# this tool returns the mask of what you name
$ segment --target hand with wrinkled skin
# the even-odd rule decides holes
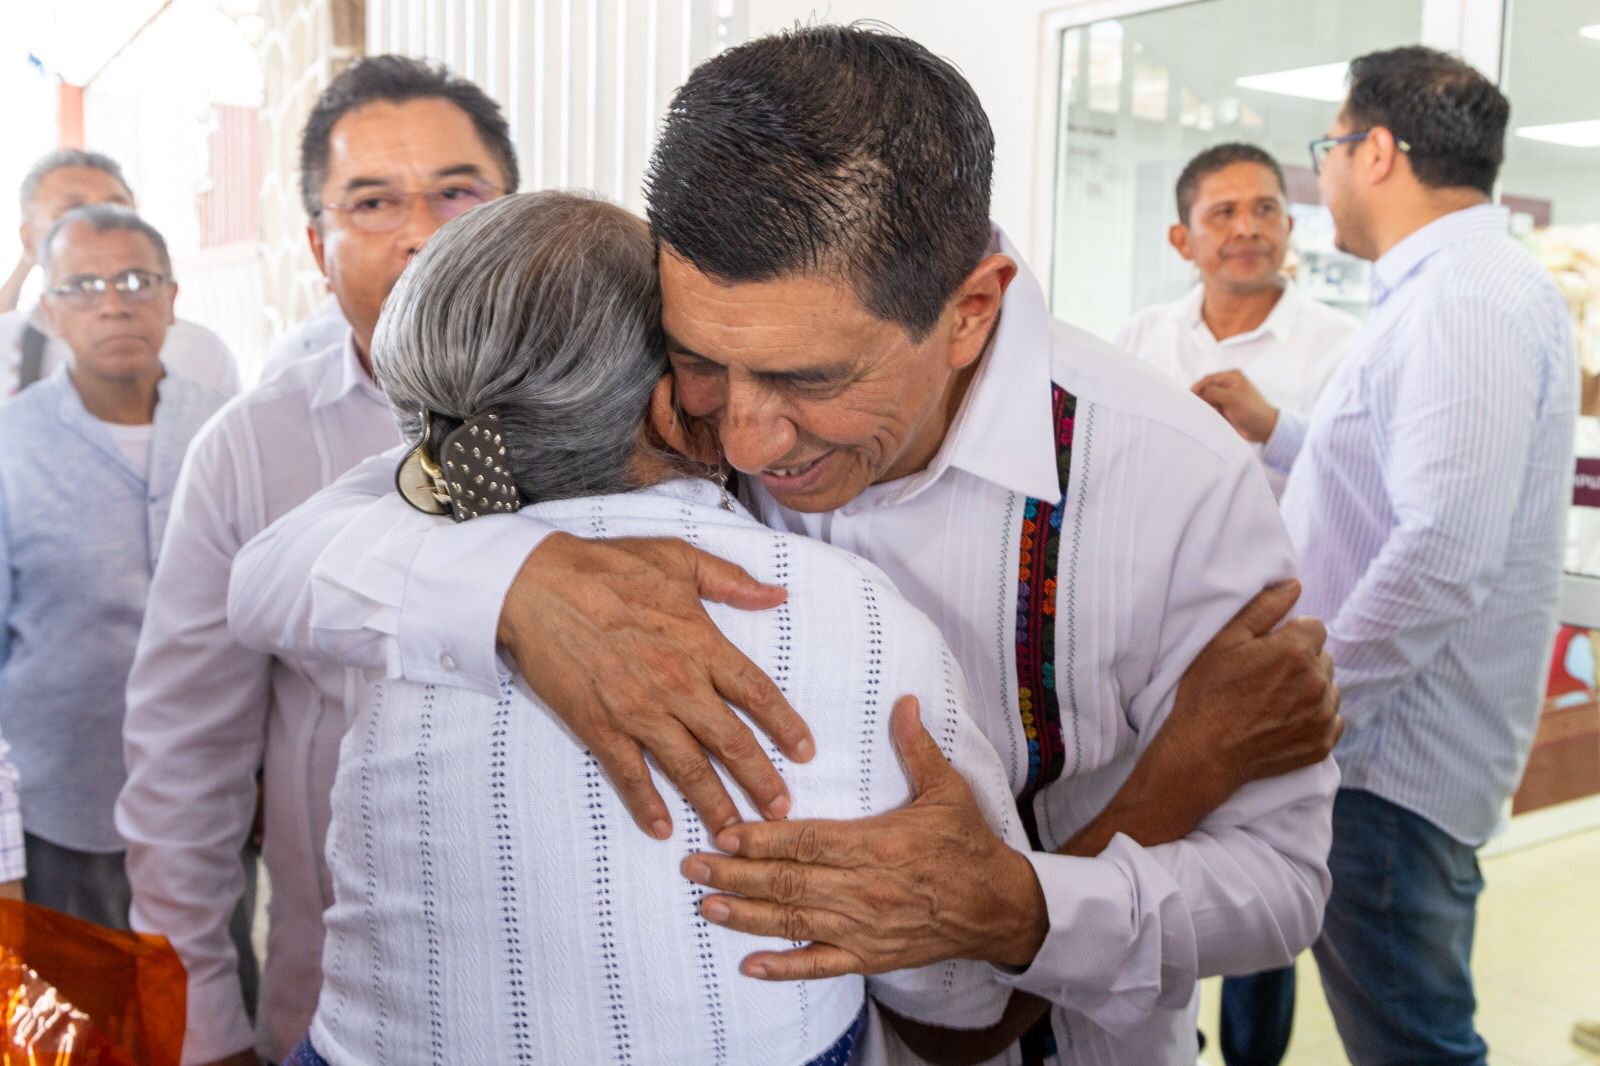
[[[1315,618],[1296,618],[1275,629],[1300,596],[1299,582],[1289,581],[1267,588],[1249,603],[1204,648],[1181,678],[1172,710],[1107,808],[1061,848],[1062,853],[1094,857],[1120,832],[1147,847],[1180,840],[1243,785],[1316,764],[1330,755],[1344,728],[1331,658],[1324,649],[1326,630]]]
[[[1276,429],[1279,411],[1269,403],[1250,380],[1239,370],[1226,370],[1203,377],[1192,386],[1193,393],[1217,410],[1245,440],[1255,443],[1265,443]]]
[[[660,840],[671,836],[671,814],[655,787],[643,754],[648,751],[713,832],[740,821],[738,812],[710,758],[715,757],[765,816],[781,819],[791,806],[786,786],[751,729],[728,706],[739,706],[790,758],[803,763],[814,755],[814,742],[806,726],[771,680],[724,636],[705,612],[702,598],[748,610],[768,609],[784,602],[785,590],[760,584],[739,567],[673,539],[586,540],[554,533],[527,557],[504,601],[497,634],[536,694],[560,717],[602,765],[641,829]]]
[[[954,958],[974,959],[1021,967],[1033,960],[1047,932],[1046,902],[1030,862],[991,830],[967,784],[922,726],[914,696],[896,702],[891,729],[914,795],[906,806],[878,816],[848,821],[808,820],[740,824],[717,835],[716,843],[726,854],[694,853],[681,864],[685,877],[716,890],[701,900],[701,914],[710,922],[758,935],[810,942],[806,947],[779,952],[758,952],[746,958],[740,970],[748,976],[774,980],[821,979],[847,973],[871,974],[922,966]]]

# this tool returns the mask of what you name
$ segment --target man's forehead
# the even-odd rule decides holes
[[[1233,163],[1207,175],[1200,182],[1197,199],[1202,202],[1263,197],[1281,198],[1283,193],[1276,176],[1270,168],[1260,163],[1246,160]]]
[[[34,204],[61,201],[74,201],[79,204],[112,202],[131,203],[130,194],[123,184],[111,174],[98,168],[82,166],[60,167],[46,175],[40,183],[34,197]]]
[[[471,166],[483,169],[489,177],[503,181],[498,165],[466,112],[452,102],[434,97],[399,102],[375,101],[341,116],[329,133],[328,183],[335,186],[359,179],[402,182],[406,178]]]
[[[159,256],[153,244],[146,235],[137,231],[119,228],[100,231],[87,222],[76,222],[60,230],[50,248],[53,272],[59,276],[86,271],[97,271],[111,264],[113,269],[159,269]]]

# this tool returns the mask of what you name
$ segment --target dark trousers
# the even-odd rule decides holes
[[[1295,1002],[1295,969],[1291,966],[1247,976],[1225,978],[1222,987],[1219,1040],[1221,1054],[1227,1066],[1278,1066],[1286,1052],[1291,1034]]]
[[[259,969],[252,938],[252,927],[256,908],[259,850],[247,842],[242,857],[245,874],[245,886],[243,894],[230,919],[230,935],[238,955],[238,969],[244,1003],[248,1017],[254,1023],[259,987]]]
[[[1320,939],[1313,949],[1331,1010],[1348,1057],[1355,1066],[1477,1066],[1486,1063],[1487,1045],[1474,1028],[1475,997],[1470,966],[1477,898],[1484,886],[1474,848],[1453,839],[1425,818],[1362,790],[1340,789],[1335,801],[1330,865],[1333,886]]]
[[[23,883],[26,900],[108,928],[128,931],[132,891],[126,874],[124,853],[92,853],[66,848],[25,832],[24,837],[27,869]],[[259,984],[258,967],[250,934],[255,909],[258,852],[247,844],[242,859],[245,870],[245,891],[231,918],[229,930],[238,954],[238,967],[246,1009],[253,1022]]]
[[[24,832],[26,868],[23,889],[26,901],[111,929],[128,930],[131,889],[126,875],[123,852],[104,853],[87,852],[61,846]]]

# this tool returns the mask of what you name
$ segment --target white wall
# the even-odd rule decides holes
[[[367,53],[397,52],[446,62],[453,71],[478,83],[504,107],[518,152],[523,189],[576,188],[597,192],[636,211],[642,211],[641,179],[669,97],[693,66],[742,36],[744,0],[366,0]]]

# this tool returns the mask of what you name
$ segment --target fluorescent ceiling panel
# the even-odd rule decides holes
[[[1235,83],[1237,87],[1331,103],[1340,103],[1345,99],[1348,62],[1340,62],[1239,77]]]
[[[1516,135],[1525,139],[1572,147],[1589,148],[1600,148],[1600,119],[1578,121],[1521,127],[1515,130]]]

